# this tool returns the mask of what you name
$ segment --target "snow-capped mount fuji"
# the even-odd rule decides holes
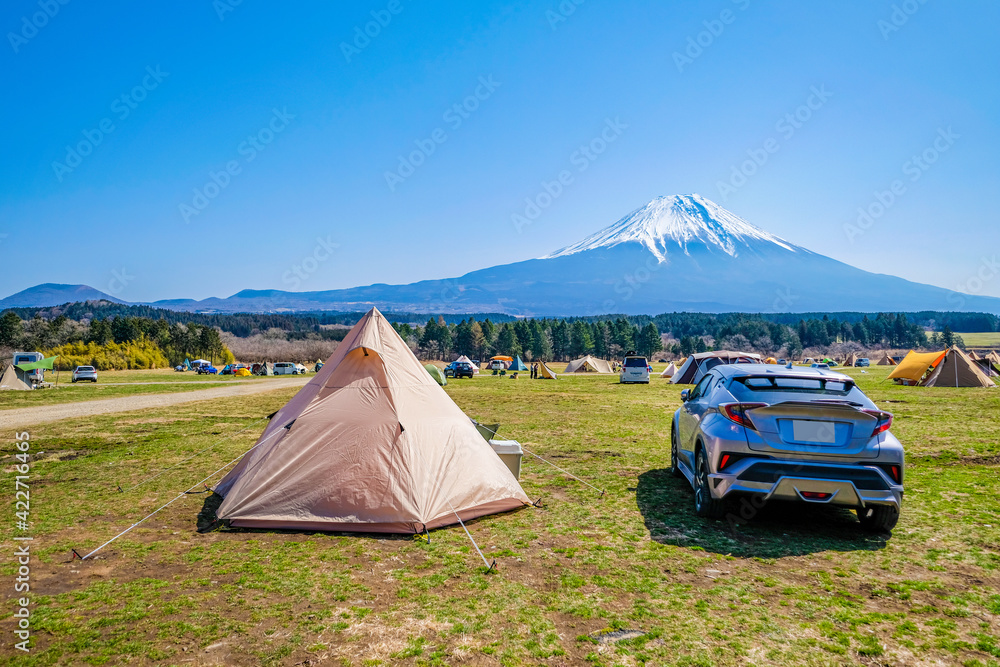
[[[713,313],[729,312],[942,311],[980,311],[1000,314],[1000,299],[967,295],[886,275],[863,271],[783,240],[696,194],[659,197],[584,240],[539,258],[474,271],[457,278],[398,285],[378,284],[355,288],[312,292],[287,292],[279,290],[245,290],[227,298],[168,300],[151,304],[179,311],[258,312],[320,310],[357,311],[376,305],[383,310],[422,313],[478,313],[501,312],[518,315],[578,316],[608,314],[653,314],[685,311]],[[16,295],[3,301],[6,307],[18,306]],[[512,239],[519,246],[530,243],[530,237]],[[43,305],[60,305],[64,300]]]
[[[688,245],[698,244],[710,250],[717,249],[734,258],[743,253],[756,253],[761,246],[776,246],[792,252],[809,252],[754,225],[700,195],[693,194],[658,197],[606,228],[577,243],[544,256],[539,259],[550,259],[602,248],[611,248],[623,243],[636,242],[642,245],[661,261],[667,261],[668,254],[677,249],[689,254]]]

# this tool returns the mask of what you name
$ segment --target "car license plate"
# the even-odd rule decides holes
[[[793,420],[793,437],[795,441],[802,442],[829,444],[835,444],[836,440],[836,430],[834,422],[805,420]]]

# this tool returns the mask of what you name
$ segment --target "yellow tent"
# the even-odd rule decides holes
[[[929,368],[936,367],[945,356],[946,351],[927,353],[916,353],[912,349],[887,378],[892,379],[897,379],[910,381],[917,384],[925,375]]]
[[[765,361],[766,364],[770,364],[774,365],[778,363],[776,358],[772,357],[768,357]]]
[[[538,362],[538,379],[558,379],[555,373],[543,362]]]

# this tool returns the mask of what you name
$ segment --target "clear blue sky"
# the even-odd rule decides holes
[[[339,3],[187,0],[149,3],[10,0],[0,12],[3,133],[0,145],[0,247],[17,254],[0,281],[0,297],[41,282],[85,283],[128,300],[227,296],[243,288],[324,289],[455,276],[477,268],[530,258],[577,241],[658,195],[698,192],[779,236],[854,265],[950,288],[966,285],[1000,246],[996,199],[1000,183],[1000,5],[994,2],[894,1],[812,2],[713,1],[699,2],[417,2],[410,0]],[[520,234],[510,219],[565,169],[574,179]],[[844,230],[898,179],[899,194],[859,237]],[[575,151],[599,137],[609,119],[625,125],[601,154],[588,159]],[[404,179],[386,179],[421,141],[436,148]],[[95,140],[102,124],[114,126],[86,156],[67,158],[67,147]],[[732,174],[750,155],[768,156],[744,181]],[[981,294],[1000,296],[1000,275],[971,286]],[[907,161],[926,152],[937,160],[920,168]],[[59,11],[50,17],[39,14],[48,1]]]

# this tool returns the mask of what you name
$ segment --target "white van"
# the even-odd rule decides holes
[[[300,373],[296,364],[291,362],[276,362],[273,366],[273,375],[295,375]]]
[[[639,356],[627,356],[624,360],[620,374],[620,383],[649,383],[649,366],[646,358]]]
[[[14,365],[35,363],[44,359],[44,355],[39,352],[23,352],[19,351],[14,353],[13,362]],[[44,369],[37,369],[30,371],[16,371],[19,377],[30,385],[36,385],[44,382]]]

